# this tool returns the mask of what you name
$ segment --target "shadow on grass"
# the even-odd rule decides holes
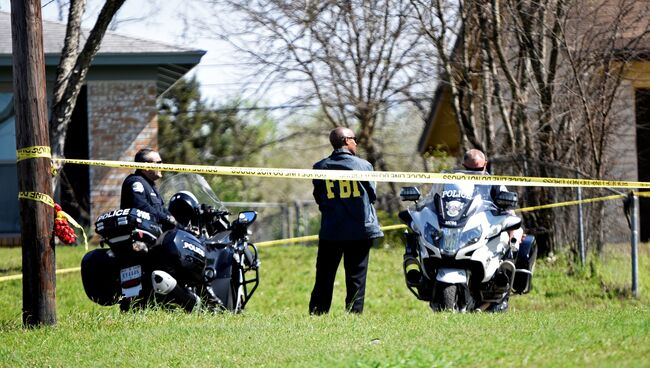
[[[7,320],[0,320],[0,334],[4,333],[13,332],[29,329],[29,328],[23,326],[22,321],[22,317],[18,315],[15,319]]]
[[[7,274],[11,275],[13,274],[22,273],[22,267],[20,266],[15,266],[13,267],[3,267],[5,268],[0,267],[0,275]]]

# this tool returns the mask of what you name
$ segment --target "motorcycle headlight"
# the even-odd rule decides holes
[[[480,240],[482,234],[482,230],[480,226],[473,228],[463,232],[461,235],[460,240],[462,246],[474,244]]]
[[[423,234],[426,241],[433,245],[437,246],[440,239],[442,235],[442,233],[431,224],[430,223],[426,223],[424,229],[424,234]]]
[[[438,245],[443,252],[447,254],[455,254],[459,250],[461,246],[460,240],[461,228],[442,228],[442,236],[440,241]]]
[[[437,244],[442,251],[447,254],[454,254],[464,247],[475,243],[480,240],[482,233],[481,227],[479,226],[463,232],[461,228],[444,228],[442,231],[441,241]]]

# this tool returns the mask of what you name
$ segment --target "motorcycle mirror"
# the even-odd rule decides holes
[[[255,220],[257,216],[257,212],[253,211],[244,211],[246,212],[241,212],[239,213],[237,221],[241,224],[249,224],[255,221]]]
[[[400,191],[400,197],[402,201],[417,201],[420,197],[420,192],[417,187],[402,187]]]
[[[403,223],[409,226],[410,226],[412,219],[412,217],[408,211],[402,211],[400,212],[399,212],[398,216]]]
[[[494,203],[500,208],[506,210],[512,209],[516,207],[518,198],[516,192],[499,192],[496,196]]]

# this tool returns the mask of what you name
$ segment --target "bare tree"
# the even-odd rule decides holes
[[[50,130],[50,139],[53,157],[63,157],[66,133],[79,93],[84,82],[90,65],[100,46],[103,37],[112,19],[126,0],[106,0],[98,16],[95,24],[85,40],[84,46],[80,49],[82,32],[81,21],[86,5],[86,0],[70,0],[65,40],[60,61],[56,73],[56,79],[53,90],[52,107],[49,124]]]
[[[423,109],[420,96],[431,89],[430,65],[434,49],[424,41],[421,29],[411,16],[414,7],[406,0],[287,1],[275,0],[260,2],[224,0],[211,2],[216,6],[224,6],[228,15],[234,12],[242,16],[241,28],[221,31],[221,36],[227,39],[240,51],[245,53],[257,67],[254,75],[263,76],[266,85],[299,81],[302,83],[293,103],[298,104],[318,103],[324,117],[324,127],[346,126],[355,129],[360,140],[360,145],[367,153],[369,161],[381,170],[388,170],[381,145],[374,138],[377,131],[390,122],[386,120],[386,112],[396,106],[406,103],[413,103]]]
[[[574,173],[599,179],[610,173],[614,162],[610,149],[622,121],[614,116],[615,107],[626,65],[637,57],[634,53],[648,38],[648,5],[644,2],[625,0],[610,1],[538,0],[463,0],[442,2],[437,0],[411,0],[429,39],[439,51],[446,86],[452,94],[452,103],[465,148],[474,147],[485,149],[490,156],[511,157],[504,171],[531,176],[552,176],[558,174],[557,165],[573,168]],[[539,229],[540,235],[552,235],[554,219],[551,211],[537,211],[527,215],[528,225]],[[554,201],[558,191],[540,188],[527,190],[525,199],[529,206]],[[553,238],[549,236],[544,245],[547,250],[554,250]],[[594,221],[596,232],[602,234],[602,227],[598,221]]]

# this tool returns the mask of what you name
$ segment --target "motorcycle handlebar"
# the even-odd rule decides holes
[[[202,214],[206,215],[211,214],[222,216],[230,215],[231,214],[229,211],[225,210],[218,210],[216,209],[212,206],[204,204],[201,204],[200,210]]]

